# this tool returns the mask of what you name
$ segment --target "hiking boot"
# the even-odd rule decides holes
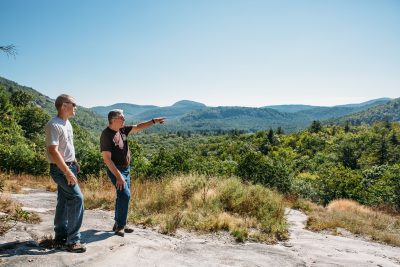
[[[127,233],[131,233],[135,230],[127,226],[124,227],[124,232]]]
[[[113,227],[113,231],[114,231],[116,235],[118,235],[122,237],[124,237],[124,233],[132,233],[134,230],[131,228],[127,226],[121,227],[120,227],[115,223]]]
[[[54,239],[53,244],[53,248],[58,249],[62,249],[66,247],[66,239]]]
[[[82,244],[78,242],[76,243],[68,244],[66,250],[70,252],[77,253],[82,253],[86,251],[86,247]]]
[[[115,226],[115,231],[114,229],[115,234],[119,236],[124,237],[124,227],[120,227],[116,225]]]

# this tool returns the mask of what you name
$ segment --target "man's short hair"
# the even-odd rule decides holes
[[[70,102],[73,97],[69,95],[65,94],[62,94],[60,95],[56,98],[55,105],[56,108],[58,112],[59,111],[63,103],[68,102]]]
[[[123,110],[121,109],[115,109],[111,110],[108,114],[108,120],[111,125],[111,120],[120,116],[121,116],[125,115],[123,114]]]

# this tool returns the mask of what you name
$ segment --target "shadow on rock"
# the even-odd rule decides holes
[[[90,243],[99,241],[104,240],[110,237],[114,236],[114,232],[110,231],[111,232],[107,232],[95,230],[86,230],[82,232],[81,233],[82,242],[87,244]]]
[[[0,245],[0,256],[3,257],[9,257],[17,255],[45,255],[52,254],[58,252],[58,251],[54,249],[50,250],[46,248],[39,246],[39,244],[35,241],[29,240],[31,241],[26,241],[22,242],[18,241],[6,243]]]

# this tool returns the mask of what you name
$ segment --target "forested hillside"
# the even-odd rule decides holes
[[[14,82],[1,77],[0,78],[0,86],[5,94],[6,94],[10,97],[13,93],[19,91],[27,93],[32,96],[32,100],[30,104],[40,107],[49,114],[53,116],[57,113],[54,107],[54,100],[29,87],[22,86]],[[107,124],[107,120],[103,117],[94,112],[87,108],[78,105],[78,109],[77,116],[73,120],[83,128],[88,130],[94,134],[100,132]]]
[[[365,110],[334,120],[330,121],[333,123],[338,123],[343,124],[347,122],[358,125],[363,124],[370,124],[377,121],[400,121],[400,98],[396,98],[386,103],[376,106],[371,107]]]
[[[300,111],[295,113],[301,117],[308,118],[308,123],[314,120],[318,120],[322,121],[334,118],[339,118],[343,116],[361,111],[378,105],[385,104],[391,100],[384,98],[382,99],[372,100],[364,103],[356,104],[341,105],[330,107],[317,107],[312,109]]]
[[[291,105],[276,105],[266,106],[263,108],[270,108],[276,110],[280,112],[293,113],[301,111],[313,109],[318,107],[320,106],[302,105],[298,105],[295,104]]]
[[[320,109],[325,110],[325,108],[330,108],[328,107],[319,106],[303,105],[297,105],[293,104],[291,105],[277,105],[265,106],[265,108],[271,108],[281,112],[295,113],[297,112],[311,110],[315,110],[313,111]],[[363,108],[373,106],[379,104],[386,103],[392,99],[388,98],[380,98],[361,103],[351,104],[347,104],[334,106],[334,108],[342,107],[349,108]]]
[[[199,131],[209,129],[212,131],[225,130],[225,131],[237,129],[238,130],[255,132],[264,129],[281,127],[287,131],[294,131],[300,129],[299,124],[295,122],[298,118],[294,115],[289,113],[282,113],[272,109],[264,108],[229,107],[216,107],[214,108],[209,108],[193,112],[181,118],[177,124],[179,124],[195,131]]]

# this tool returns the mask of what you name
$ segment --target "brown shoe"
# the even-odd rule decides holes
[[[53,247],[56,249],[63,249],[67,246],[66,243],[66,239],[60,239],[62,240],[55,239],[53,242]]]
[[[134,230],[131,228],[127,226],[121,227],[120,227],[115,224],[113,228],[113,232],[114,231],[116,235],[123,237],[124,237],[124,233],[132,233]]]
[[[113,225],[116,226],[112,229],[116,229],[114,231],[116,235],[123,237],[124,237],[124,227],[120,227],[117,225]]]
[[[77,253],[82,253],[86,251],[86,247],[82,244],[78,242],[79,243],[68,244],[66,250],[70,252]]]
[[[124,232],[127,233],[131,233],[135,230],[127,226],[124,227]]]

